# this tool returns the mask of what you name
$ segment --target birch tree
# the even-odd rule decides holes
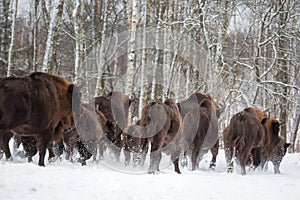
[[[2,0],[0,6],[0,61],[1,73],[7,75],[7,72],[5,72],[7,68],[8,60],[8,51],[10,43],[11,31],[11,24],[10,15],[11,17],[10,10],[10,5],[11,1],[9,0]]]
[[[13,8],[13,15],[12,24],[11,39],[10,46],[8,54],[8,62],[7,73],[7,77],[9,77],[11,73],[12,58],[15,44],[15,38],[16,22],[17,18],[18,4],[18,0],[14,0],[13,5],[14,5]]]
[[[49,26],[47,39],[45,52],[42,67],[42,71],[51,73],[55,72],[56,58],[57,45],[59,30],[60,25],[63,11],[64,0],[55,0],[53,3],[51,12],[50,17],[50,21]]]
[[[110,1],[106,0],[102,2],[105,6],[103,13],[104,11],[103,25],[101,35],[101,41],[99,49],[99,60],[97,63],[97,81],[96,85],[95,96],[99,96],[103,95],[104,85],[104,77],[103,77],[105,66],[105,50],[106,38],[106,34],[108,23],[107,25],[108,15],[109,2]]]
[[[76,5],[73,12],[73,18],[75,37],[75,66],[74,81],[77,82],[79,77],[82,77],[82,69],[86,55],[85,54],[85,34],[83,25],[84,23],[84,2],[80,0],[76,0]]]
[[[148,25],[149,23],[149,5],[147,0],[145,0],[143,6],[144,11],[143,22],[143,32],[142,39],[143,37],[142,46],[142,57],[141,70],[140,75],[141,73],[140,80],[140,85],[139,104],[139,110],[138,108],[139,114],[139,118],[141,118],[142,114],[142,110],[143,106],[146,101],[145,97],[147,93],[147,88],[148,84],[147,77],[148,72],[147,63],[147,33],[146,35]]]
[[[32,53],[32,64],[34,71],[37,71],[38,67],[37,65],[38,59],[38,37],[39,21],[40,15],[39,17],[38,10],[40,2],[39,0],[34,0],[34,4],[32,18]]]
[[[129,3],[129,12],[132,14],[129,14],[129,22],[130,37],[128,47],[128,58],[127,73],[126,94],[131,96],[133,93],[134,87],[134,83],[135,63],[135,54],[136,38],[137,18],[137,4],[136,0],[130,0]],[[128,119],[128,123],[131,124],[132,116],[132,112],[133,112],[132,108],[129,108]]]

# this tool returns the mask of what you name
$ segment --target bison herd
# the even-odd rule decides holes
[[[138,104],[138,99],[116,91],[95,98],[90,102],[82,104],[81,93],[82,84],[74,84],[59,76],[39,72],[35,72],[28,76],[3,78],[0,79],[0,159],[5,154],[6,159],[12,159],[9,147],[9,140],[14,136],[14,149],[22,144],[24,150],[20,154],[32,162],[32,158],[38,151],[39,155],[38,165],[45,166],[45,154],[48,149],[50,161],[65,153],[66,159],[72,160],[75,149],[81,157],[76,160],[85,165],[87,160],[91,158],[95,161],[103,159],[104,153],[108,148],[113,154],[115,159],[118,161],[123,150],[126,166],[132,159],[135,166],[144,164],[148,152],[150,149],[150,160],[149,173],[155,173],[159,171],[159,165],[162,158],[162,152],[170,156],[176,172],[181,174],[179,165],[185,167],[191,159],[192,170],[196,170],[203,156],[210,150],[213,156],[208,168],[215,169],[220,142],[219,139],[218,120],[225,107],[216,103],[210,95],[197,92],[185,100],[177,103],[172,99],[150,101],[143,107],[141,117],[133,124],[128,124],[128,115],[130,109],[134,112]],[[262,167],[270,160],[273,164],[275,173],[280,173],[279,167],[289,145],[279,136],[280,122],[265,112],[253,107],[249,107],[231,117],[229,125],[223,131],[223,140],[228,171],[232,173],[234,161],[241,167],[241,174],[246,174],[245,166],[250,166],[251,168]]]

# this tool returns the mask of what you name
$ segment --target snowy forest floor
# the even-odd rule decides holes
[[[15,199],[29,200],[36,199],[129,199],[211,199],[215,200],[238,199],[248,200],[259,199],[298,199],[300,196],[300,154],[287,154],[284,158],[281,165],[281,174],[277,175],[273,174],[273,167],[271,163],[268,164],[269,167],[267,171],[258,170],[252,171],[247,170],[247,175],[243,176],[239,174],[239,168],[235,166],[235,171],[231,174],[227,174],[224,151],[220,149],[217,159],[217,166],[215,170],[209,170],[208,167],[211,157],[209,152],[200,163],[200,169],[196,171],[191,171],[189,167],[182,170],[181,176],[175,173],[169,157],[164,156],[160,165],[161,172],[158,174],[147,174],[147,170],[149,162],[148,157],[144,167],[133,168],[132,166],[124,167],[123,156],[120,163],[113,162],[106,153],[104,160],[99,163],[93,163],[90,159],[87,163],[87,166],[82,166],[78,163],[74,163],[64,160],[51,163],[46,163],[46,167],[39,167],[37,164],[38,156],[34,156],[34,163],[27,163],[25,159],[15,157],[13,161],[7,161],[3,159],[0,162],[0,200]]]

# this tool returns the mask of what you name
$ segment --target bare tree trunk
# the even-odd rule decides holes
[[[99,52],[100,53],[99,57],[99,61],[97,64],[97,81],[95,93],[95,96],[99,96],[103,95],[104,87],[104,79],[103,75],[105,68],[105,63],[106,65],[105,58],[105,50],[106,38],[107,24],[108,14],[109,2],[110,1],[106,0],[103,3],[105,4],[104,11],[103,27],[102,29],[101,36],[101,40]]]
[[[51,19],[49,26],[47,39],[46,48],[43,61],[42,70],[42,71],[52,73],[56,70],[53,68],[55,67],[56,59],[57,43],[59,28],[61,21],[63,10],[64,0],[57,0],[53,2],[53,6],[50,17]]]
[[[292,127],[291,132],[291,136],[290,141],[291,145],[290,150],[291,153],[295,152],[295,146],[297,135],[298,130],[300,122],[300,98],[298,95],[298,99],[296,108],[295,117],[293,119]],[[299,90],[298,93],[299,95]]]
[[[39,0],[34,0],[33,22],[32,37],[32,49],[33,47],[32,54],[32,63],[34,71],[37,71],[38,69],[37,63],[38,61],[38,54],[37,56],[38,50],[38,30],[39,18],[38,14]]]
[[[285,10],[285,6],[280,2],[278,6],[280,6],[279,15],[279,25],[281,30],[279,30],[281,34],[280,34],[278,43],[279,53],[278,59],[279,68],[278,77],[277,75],[278,81],[280,81],[284,84],[288,84],[288,69],[287,56],[285,52],[285,50],[288,46],[287,40],[285,37],[284,33],[286,22],[288,16],[287,10]],[[280,110],[279,119],[282,124],[280,133],[281,137],[283,137],[284,141],[286,141],[287,135],[287,131],[288,115],[287,111],[288,107],[288,103],[287,98],[288,88],[285,86],[279,86],[279,92],[281,93],[279,97],[280,101]]]
[[[143,38],[142,57],[141,70],[140,75],[141,73],[140,81],[141,85],[140,86],[139,107],[139,116],[137,116],[141,119],[143,106],[146,101],[145,96],[145,92],[147,95],[147,87],[148,83],[147,76],[148,71],[146,66],[147,62],[147,34],[146,34],[149,17],[149,12],[148,7],[149,9],[148,1],[146,0],[144,2],[144,15],[143,34]]]
[[[83,14],[84,10],[84,2],[80,1],[82,0],[77,0],[76,3],[76,5],[73,12],[74,32],[75,32],[75,66],[74,81],[77,82],[79,77],[82,77],[82,72],[85,56],[85,36],[83,24],[84,24]]]
[[[8,62],[7,73],[7,77],[9,77],[11,73],[12,57],[14,49],[15,42],[15,38],[16,22],[18,6],[18,0],[15,0],[14,3],[13,15],[12,26],[11,40],[10,45],[8,56]]]
[[[136,0],[130,0],[130,4],[129,6],[131,9],[130,13],[131,19],[129,18],[130,39],[129,41],[128,56],[127,75],[126,94],[128,95],[132,95],[134,87],[134,82],[135,62],[135,54],[136,38],[136,34],[137,20],[136,16],[137,8],[137,4]],[[128,119],[128,123],[131,124],[132,114],[132,110],[133,109],[129,108]]]
[[[157,83],[156,82],[157,74],[158,60],[159,62],[160,49],[158,47],[160,46],[159,42],[161,27],[161,23],[160,21],[162,16],[161,15],[162,13],[163,1],[160,1],[158,12],[157,28],[156,29],[155,41],[156,51],[154,65],[152,71],[152,78],[151,93],[150,97],[151,99],[155,99],[157,98],[156,93],[156,87]]]

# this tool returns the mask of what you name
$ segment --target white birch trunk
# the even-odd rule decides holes
[[[50,22],[49,26],[45,52],[43,61],[42,70],[44,72],[50,72],[51,74],[51,69],[48,69],[53,67],[53,61],[55,54],[56,48],[55,50],[56,44],[56,39],[55,39],[58,33],[58,27],[60,26],[63,9],[64,0],[57,0],[53,2],[53,7],[51,11],[50,18]]]
[[[136,0],[131,0],[132,12],[132,17],[130,22],[128,23],[131,23],[130,36],[128,54],[128,60],[127,73],[127,77],[126,94],[128,95],[132,94],[133,90],[133,83],[135,67],[135,62],[134,64],[135,58],[135,53],[136,35],[136,26],[137,20],[136,18],[137,4]]]
[[[33,47],[33,53],[32,62],[34,70],[35,71],[37,71],[37,60],[38,44],[38,13],[39,0],[34,0],[34,6],[33,23],[33,31],[32,35]]]
[[[75,62],[74,69],[75,67],[74,77],[74,81],[77,82],[77,78],[79,77],[80,59],[80,50],[81,52],[80,45],[80,14],[81,0],[77,0],[76,3],[75,8],[74,8],[72,17],[73,17],[74,28],[75,36]]]
[[[131,0],[131,9],[132,7],[131,22],[129,18],[129,26],[131,23],[130,36],[128,54],[128,58],[127,75],[126,94],[130,96],[133,92],[133,88],[135,65],[135,54],[136,36],[137,18],[136,14],[137,10],[137,4],[136,0]],[[132,118],[132,109],[130,106],[128,116],[128,124],[131,124]]]
[[[158,47],[160,46],[159,41],[161,26],[161,21],[160,23],[162,9],[163,3],[163,1],[160,1],[159,9],[158,14],[158,19],[156,32],[155,41],[155,45],[157,49],[156,50],[155,59],[152,74],[153,78],[152,80],[151,93],[150,97],[152,100],[156,98],[155,94],[156,92],[156,77],[157,69],[159,58],[160,49]]]
[[[168,83],[170,74],[169,66],[170,67],[168,59],[169,50],[168,47],[168,38],[169,34],[168,33],[168,29],[166,28],[164,28],[164,43],[163,48],[164,46],[163,64],[163,94],[162,98],[163,102],[166,100],[167,92]]]
[[[14,3],[14,7],[13,5],[14,10],[13,11],[13,15],[12,28],[11,39],[10,46],[8,54],[8,63],[7,72],[7,76],[8,78],[11,74],[12,57],[13,52],[15,43],[15,36],[16,22],[18,6],[18,0],[15,0]]]
[[[142,115],[142,111],[144,103],[145,90],[147,87],[147,71],[146,67],[147,57],[147,36],[146,32],[147,28],[147,9],[148,5],[147,4],[147,0],[145,0],[144,3],[144,16],[143,33],[142,56],[141,70],[140,83],[140,87],[139,106],[139,119],[140,119]]]
[[[105,63],[105,52],[106,34],[107,27],[108,9],[109,4],[108,0],[105,0],[103,3],[105,4],[104,11],[103,28],[101,34],[101,40],[99,52],[99,61],[97,64],[97,81],[95,93],[95,96],[99,96],[103,95],[103,90],[104,90],[102,82],[103,81],[103,77],[102,75],[104,71]]]
[[[298,95],[298,98],[296,108],[295,117],[293,117],[291,132],[290,140],[291,146],[290,151],[293,153],[295,150],[295,146],[297,135],[298,130],[300,122],[300,95]],[[298,94],[300,93],[298,90]]]
[[[76,5],[73,11],[73,18],[75,37],[75,62],[74,69],[75,67],[74,80],[76,82],[78,82],[78,78],[81,77],[82,77],[82,71],[84,62],[85,54],[85,35],[83,26],[83,22],[84,22],[82,18],[84,10],[84,2],[81,1],[83,0],[77,0],[76,3]]]

